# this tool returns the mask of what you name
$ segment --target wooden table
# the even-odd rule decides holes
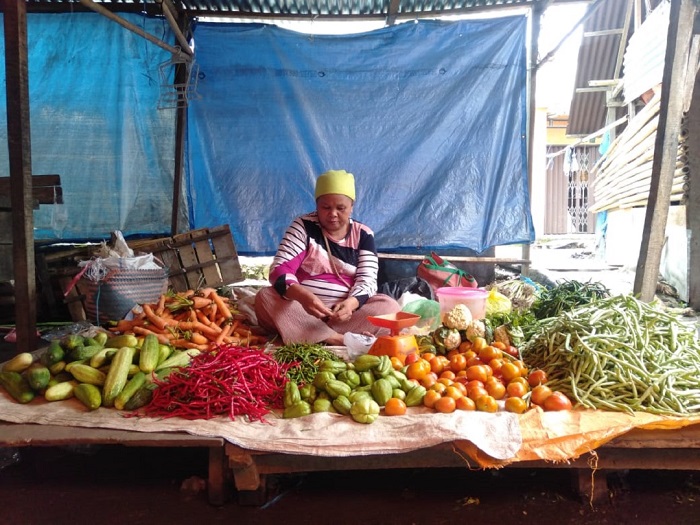
[[[224,445],[225,439],[217,437],[206,437],[191,435],[186,433],[148,432],[136,432],[124,430],[47,425],[19,424],[0,422],[0,447],[50,446],[83,445],[118,445],[136,447],[205,447],[209,448],[208,473],[208,500],[213,505],[223,505],[225,501],[224,481],[225,477]]]
[[[682,428],[670,430],[646,430],[634,429],[589,453],[569,462],[521,461],[508,464],[506,468],[571,468],[574,487],[585,501],[600,501],[608,496],[606,476],[610,471],[631,469],[644,470],[700,470],[700,423]],[[400,468],[480,468],[450,442],[423,449],[397,454],[339,457],[326,457],[263,452],[247,450],[230,443],[225,444],[225,454],[235,482],[240,503],[255,505],[263,504],[266,500],[266,475],[321,471],[393,469]]]

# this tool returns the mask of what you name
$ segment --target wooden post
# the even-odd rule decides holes
[[[36,343],[36,285],[34,251],[32,179],[30,133],[26,2],[11,0],[2,0],[4,20],[7,123],[10,178],[10,190],[12,214],[13,269],[15,280],[15,302],[17,341],[17,352],[34,350]]]
[[[633,290],[645,302],[651,301],[655,295],[670,203],[671,188],[678,147],[678,143],[683,107],[683,89],[686,74],[695,74],[694,70],[688,71],[688,60],[695,16],[695,2],[691,0],[671,0],[670,17],[664,67],[658,128],[656,137],[649,198],[646,210],[645,222]]]

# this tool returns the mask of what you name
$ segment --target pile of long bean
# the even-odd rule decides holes
[[[665,415],[683,416],[700,412],[700,346],[695,327],[683,323],[679,317],[652,304],[642,302],[630,295],[621,295],[598,300],[591,304],[582,306],[541,322],[537,333],[520,349],[524,360],[529,367],[543,369],[549,378],[548,387],[565,392],[582,407],[628,412],[641,411]]]

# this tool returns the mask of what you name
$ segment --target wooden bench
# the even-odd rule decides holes
[[[213,505],[224,505],[226,498],[225,486],[224,439],[217,437],[205,437],[192,435],[185,433],[169,433],[161,432],[155,433],[120,430],[49,425],[17,424],[0,422],[0,447],[15,447],[38,446],[49,447],[83,445],[120,445],[130,447],[205,447],[209,449],[208,470],[208,501]]]
[[[63,196],[61,184],[60,175],[51,174],[53,175],[32,175],[32,194],[34,202],[34,207],[37,208],[42,204],[63,204]],[[10,187],[10,177],[0,177],[0,199],[7,197],[9,203]]]
[[[573,486],[584,501],[599,502],[608,497],[606,475],[612,471],[629,470],[700,470],[700,423],[681,428],[669,430],[650,430],[634,429],[589,453],[567,462],[527,461],[511,463],[505,468],[571,468]],[[225,444],[225,454],[238,491],[239,502],[252,505],[264,504],[267,498],[266,478],[270,475],[324,471],[429,468],[464,468],[479,469],[479,465],[449,442],[438,445],[405,453],[340,457],[326,457],[247,450],[230,443]]]

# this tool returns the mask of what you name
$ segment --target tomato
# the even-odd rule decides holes
[[[467,389],[465,384],[457,381],[456,381],[451,385],[454,389],[455,388],[461,392],[463,396],[467,396]]]
[[[478,356],[483,362],[487,363],[494,359],[498,358],[502,358],[503,354],[502,350],[492,345],[488,345],[479,352]]]
[[[438,412],[443,413],[453,413],[456,409],[456,403],[455,399],[451,397],[444,396],[436,401],[433,408]]]
[[[464,355],[459,353],[452,356],[449,361],[449,369],[455,373],[459,371],[467,368],[467,360]]]
[[[484,386],[476,386],[467,389],[467,396],[475,401],[479,398],[483,396],[487,396],[488,392]]]
[[[453,382],[456,377],[456,374],[450,370],[444,370],[439,376],[438,380],[443,379],[448,379]]]
[[[520,397],[508,397],[505,402],[505,410],[512,413],[521,414],[527,411],[528,406],[526,401]]]
[[[476,352],[478,353],[482,349],[489,345],[488,344],[485,338],[481,337],[476,337],[472,342],[472,349]]]
[[[509,397],[513,397],[522,398],[530,390],[527,384],[521,381],[511,381],[506,387],[506,392]]]
[[[472,345],[471,341],[466,340],[468,341],[464,341],[459,345],[458,349],[460,353],[464,353],[471,350],[472,349]]]
[[[467,378],[471,381],[472,380],[477,380],[485,383],[489,376],[489,374],[487,370],[488,366],[481,364],[483,365],[475,365],[471,366],[466,369],[467,374]]]
[[[543,407],[545,411],[553,411],[570,410],[573,408],[571,400],[563,393],[558,391],[554,391],[544,400]]]
[[[475,351],[471,350],[467,350],[469,351],[463,352],[466,360],[468,361],[476,357],[478,357],[478,355]]]
[[[543,407],[545,400],[554,392],[548,386],[544,385],[538,385],[532,389],[531,394],[531,402],[538,405]]]
[[[446,386],[451,386],[454,382],[454,380],[449,378],[450,377],[442,377],[438,378],[437,382],[445,385]]]
[[[423,405],[429,408],[433,408],[436,401],[442,397],[441,394],[434,390],[428,390],[425,395],[423,399]]]
[[[430,360],[436,356],[436,354],[432,352],[427,352],[420,354],[420,356],[419,357],[429,362],[430,362]]]
[[[495,378],[490,378],[485,382],[485,387],[489,395],[493,397],[494,399],[499,400],[504,398],[506,393],[506,386],[502,382]]]
[[[402,363],[401,359],[397,357],[391,357],[390,359],[392,366],[394,370],[400,370],[404,367],[404,363]]]
[[[520,371],[520,376],[525,377],[527,377],[529,373],[528,369],[522,360],[517,360],[513,362],[518,366],[518,367]]]
[[[452,397],[453,399],[457,399],[461,397],[465,397],[465,394],[458,388],[456,386],[450,385],[451,386],[447,386],[443,395],[448,397]]]
[[[407,407],[404,401],[400,399],[392,397],[386,403],[384,409],[385,414],[389,416],[403,415],[407,412]]]
[[[488,366],[493,370],[494,375],[500,375],[501,373],[501,369],[504,362],[503,358],[496,358],[494,359],[493,359],[488,362]]]
[[[417,352],[412,352],[408,354],[407,353],[405,360],[405,365],[409,365],[417,361],[420,357]]]
[[[430,387],[429,386],[429,390],[435,391],[442,395],[445,391],[447,387],[448,386],[443,383],[439,382],[437,382]]]
[[[472,411],[476,409],[476,405],[474,401],[468,397],[464,396],[455,400],[456,409],[463,410]]]
[[[500,371],[505,382],[508,383],[512,380],[517,377],[521,377],[521,372],[519,367],[514,363],[509,361],[502,364]]]
[[[439,376],[444,370],[447,365],[449,364],[449,360],[444,356],[436,356],[430,360],[431,370]]]
[[[471,366],[481,365],[485,363],[477,356],[479,355],[476,355],[466,360],[466,367],[468,368]]]
[[[498,411],[498,405],[496,399],[489,395],[483,395],[476,399],[476,410],[480,411],[493,413]]]
[[[514,346],[510,345],[503,351],[513,357],[514,357],[518,358],[520,354],[518,348]]]
[[[448,360],[452,358],[453,356],[458,354],[460,353],[458,349],[459,348],[455,348],[450,350],[446,353],[446,358],[447,356]]]
[[[507,347],[508,346],[504,343],[500,341],[493,341],[490,345],[502,351],[505,351]]]
[[[541,369],[537,369],[531,371],[527,376],[530,387],[534,387],[540,384],[545,384],[547,381],[547,377],[545,372]]]
[[[415,362],[409,365],[406,372],[406,376],[410,379],[422,380],[425,376],[431,372],[431,367],[429,362],[424,359],[420,359]]]
[[[420,384],[426,388],[430,388],[432,385],[436,384],[438,378],[436,374],[435,374],[431,372],[428,374],[419,381]]]

